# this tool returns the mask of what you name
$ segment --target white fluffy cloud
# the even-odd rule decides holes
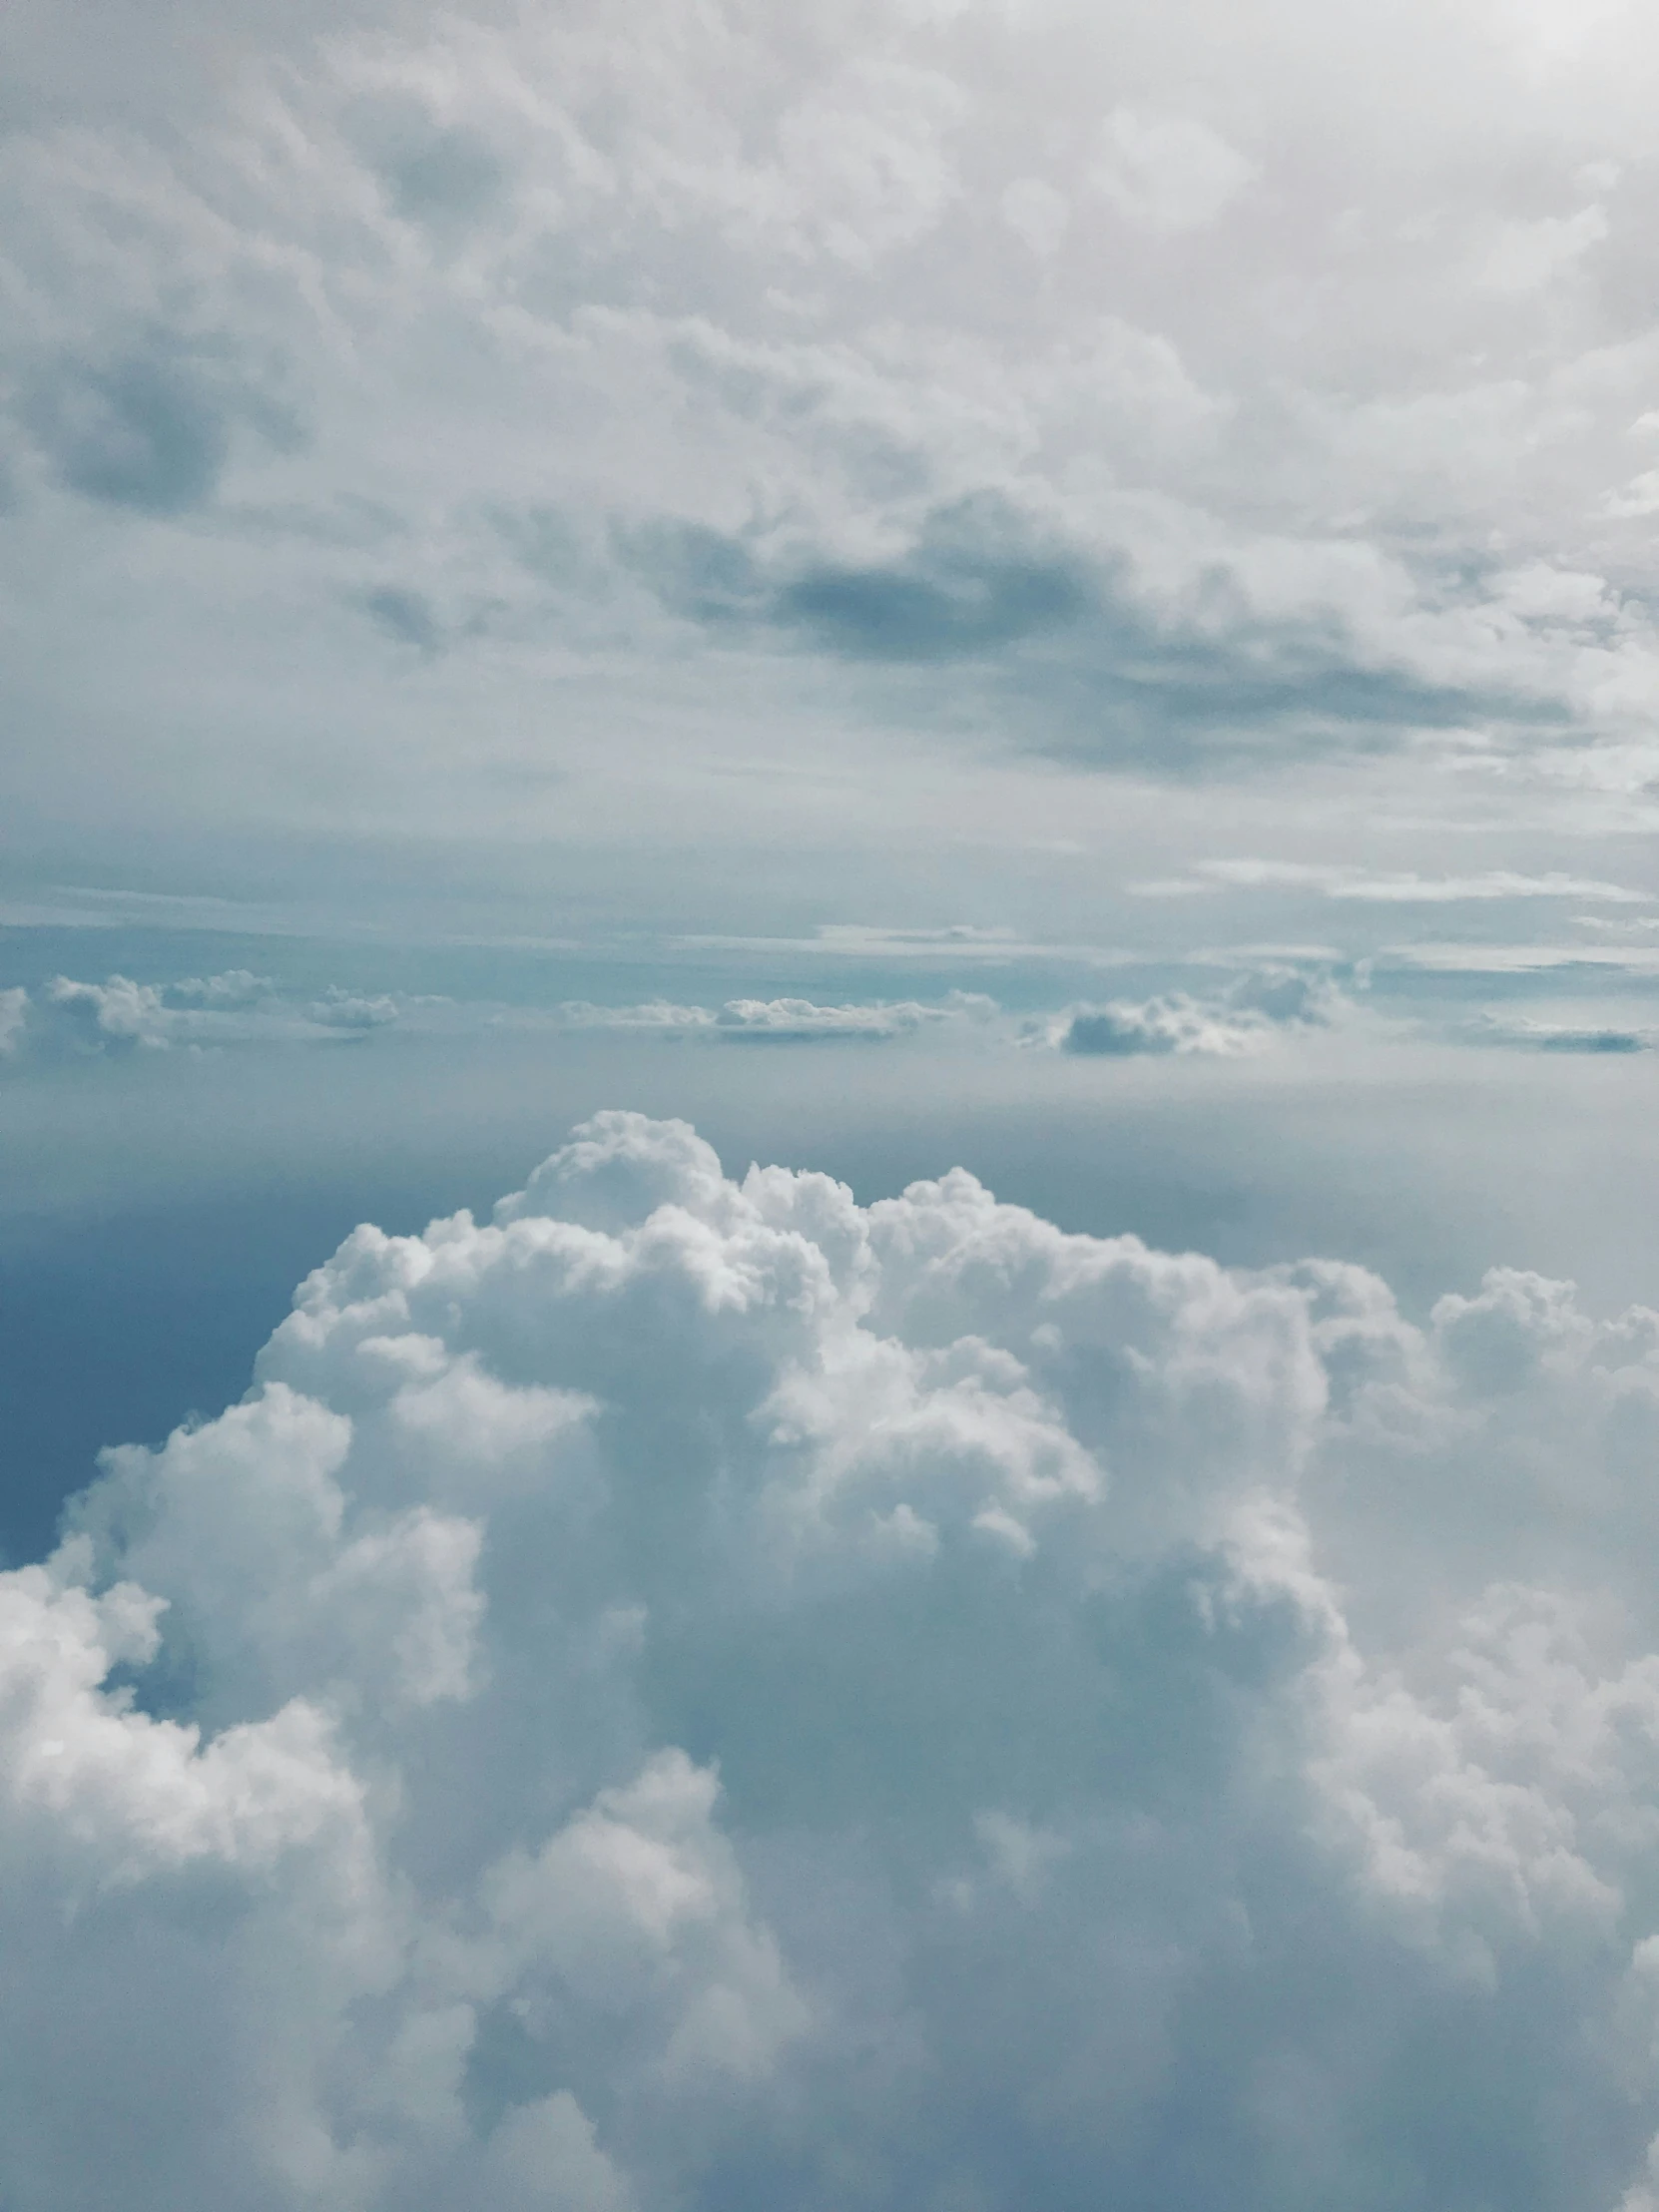
[[[98,1058],[182,1048],[204,1049],[259,1039],[300,1040],[321,1030],[366,1031],[396,1023],[402,1010],[399,1001],[388,995],[361,995],[330,985],[321,1000],[298,1003],[272,977],[235,969],[163,983],[142,983],[118,972],[99,983],[55,975],[33,992],[19,985],[0,993],[0,1057]],[[429,1007],[446,1001],[414,1000]]]
[[[1261,1052],[1278,1038],[1334,1025],[1353,1015],[1353,1003],[1327,973],[1278,965],[1240,975],[1221,992],[1202,998],[1180,991],[1140,1000],[1121,999],[1071,1007],[1054,1017],[1030,1024],[1028,1038],[1083,1056],[1118,1057],[1185,1055],[1232,1058]]]
[[[736,1184],[687,1126],[610,1113],[585,1126],[484,1224],[462,1214],[408,1238],[361,1227],[301,1288],[244,1402],[156,1448],[112,1451],[51,1560],[0,1576],[1,2192],[32,2212],[96,2203],[370,2212],[685,2206],[1354,2205],[1645,2206],[1646,2144],[1659,2123],[1653,1793],[1659,1777],[1651,1473],[1659,1438],[1659,1315],[1596,1322],[1565,1285],[1500,1269],[1414,1325],[1364,1270],[1318,1261],[1257,1276],[1059,1231],[957,1173],[863,1210],[826,1177],[757,1168]]]

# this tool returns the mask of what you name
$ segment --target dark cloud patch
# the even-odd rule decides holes
[[[1062,1048],[1069,1053],[1086,1056],[1122,1057],[1175,1052],[1179,1035],[1172,1026],[1158,1023],[1144,1008],[1110,1005],[1077,1012],[1071,1019],[1063,1034]]]
[[[508,173],[489,143],[476,133],[451,128],[408,140],[389,151],[380,164],[380,172],[395,210],[404,220],[440,225],[471,222],[485,215],[501,196]]]
[[[978,496],[930,516],[912,552],[895,562],[857,566],[827,564],[808,567],[774,593],[770,619],[801,642],[848,660],[931,665],[977,660],[1005,653],[1025,641],[1087,626],[1098,606],[1098,587],[1086,564],[1069,550],[1041,542],[999,499]]]
[[[40,378],[25,400],[23,419],[59,482],[88,498],[150,514],[173,515],[204,504],[214,493],[230,450],[230,420],[223,395],[188,361],[157,349],[130,352],[104,365],[65,361]]]
[[[1153,607],[1121,561],[1089,557],[1043,536],[999,499],[985,496],[937,512],[898,559],[856,565],[770,555],[745,537],[673,520],[617,534],[616,555],[671,612],[710,630],[827,657],[881,684],[881,706],[920,721],[981,728],[1025,750],[1084,764],[1182,774],[1337,751],[1384,751],[1415,731],[1494,722],[1566,726],[1566,708],[1517,693],[1436,681],[1403,662],[1379,663],[1336,610],[1315,608],[1277,620],[1262,615],[1222,567],[1176,607]]]
[[[1255,620],[1218,635],[1151,621],[1132,608],[1107,602],[1075,652],[1032,657],[1010,674],[1004,695],[1031,748],[1077,762],[1199,772],[1208,763],[1236,766],[1250,759],[1306,758],[1328,751],[1377,752],[1398,744],[1409,732],[1497,720],[1567,721],[1565,710],[1543,710],[1532,700],[1428,681],[1409,668],[1362,666],[1355,643],[1334,620],[1271,625]]]
[[[777,590],[752,551],[739,537],[678,519],[664,518],[614,532],[615,554],[654,594],[668,611],[710,628],[742,624],[765,628],[777,621]]]
[[[1479,1033],[1488,1041],[1555,1054],[1598,1056],[1624,1056],[1652,1049],[1656,1040],[1653,1031],[1610,1025],[1567,1026],[1527,1020],[1507,1022],[1490,1016]]]
[[[424,593],[406,587],[385,585],[360,593],[357,603],[378,629],[392,641],[433,656],[443,648],[444,635],[430,601]]]
[[[209,504],[217,492],[240,429],[251,431],[270,448],[290,453],[303,442],[302,418],[281,390],[287,379],[280,361],[251,359],[232,341],[211,336],[185,339],[166,331],[149,331],[94,353],[63,352],[44,362],[24,382],[16,418],[58,484],[88,499],[139,513],[164,517],[185,514]]]
[[[1582,1031],[1564,1031],[1540,1039],[1540,1048],[1547,1051],[1602,1055],[1619,1055],[1638,1052],[1646,1048],[1648,1040],[1636,1032],[1616,1029],[1598,1029]]]
[[[955,560],[944,564],[819,570],[786,587],[775,600],[775,620],[796,626],[820,648],[858,659],[906,662],[949,661],[977,656],[1077,621],[1088,611],[1087,590],[1074,570],[1060,562],[994,557],[984,561]]]
[[[378,179],[392,211],[404,221],[437,232],[464,230],[488,216],[500,201],[509,181],[509,168],[498,148],[482,133],[468,126],[442,123],[423,105],[392,99],[355,102],[346,119],[347,132],[361,158]]]

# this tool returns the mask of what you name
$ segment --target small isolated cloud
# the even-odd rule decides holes
[[[246,969],[236,969],[205,977],[188,977],[163,986],[161,995],[165,1004],[174,1007],[197,1007],[214,1010],[242,1009],[259,1005],[276,995],[277,986],[274,978],[256,974]]]
[[[462,1212],[410,1237],[362,1226],[305,1280],[242,1401],[152,1447],[112,1449],[49,1560],[0,1573],[0,2194],[43,2212],[119,2202],[133,2212],[439,2212],[810,2206],[1351,2206],[1413,2212],[1523,2200],[1541,2212],[1640,2206],[1659,2120],[1659,1914],[1651,1878],[1659,1716],[1653,1460],[1659,1445],[1659,1313],[1592,1314],[1568,1284],[1501,1267],[1410,1321],[1377,1276],[1324,1259],[1253,1273],[1057,1229],[956,1171],[866,1208],[826,1175],[756,1167],[739,1183],[687,1125],[609,1112],[580,1129],[483,1223]]]
[[[400,1018],[400,1004],[388,994],[362,995],[334,985],[329,987],[322,998],[309,1004],[305,1013],[311,1022],[327,1028],[363,1033],[395,1024]]]
[[[982,994],[952,990],[938,1002],[882,1001],[821,1004],[804,997],[734,998],[715,1009],[660,1000],[611,1007],[584,1001],[565,1002],[555,1010],[561,1026],[708,1036],[731,1042],[803,1042],[839,1039],[885,1041],[943,1023],[988,1020],[998,1011],[995,1001]]]
[[[952,1019],[983,1018],[995,1010],[994,1002],[976,994],[952,993],[949,1001],[939,1006],[914,1002],[821,1005],[804,998],[788,997],[770,1000],[742,999],[727,1001],[716,1018],[722,1034],[732,1040],[780,1041],[844,1038],[861,1038],[880,1041],[913,1032],[925,1026]]]
[[[1084,1056],[1124,1057],[1183,1053],[1227,1058],[1257,1051],[1270,1042],[1271,1030],[1265,1022],[1234,1019],[1227,1009],[1177,993],[1138,1002],[1121,1000],[1076,1008],[1060,1018],[1057,1034],[1049,1033],[1063,1051]]]
[[[1080,1056],[1123,1057],[1170,1055],[1238,1057],[1263,1051],[1282,1033],[1329,1027],[1351,1011],[1351,1003],[1329,975],[1288,967],[1268,967],[1241,976],[1219,993],[1203,999],[1180,991],[1137,1001],[1122,999],[1071,1008],[1034,1028],[1034,1038]]]
[[[1553,1053],[1622,1056],[1653,1049],[1659,1042],[1659,1031],[1651,1027],[1613,1023],[1552,1022],[1534,1018],[1488,1014],[1469,1032],[1476,1041]]]

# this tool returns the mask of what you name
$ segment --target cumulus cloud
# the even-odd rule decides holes
[[[277,986],[274,978],[257,974],[247,969],[236,969],[205,977],[185,977],[162,987],[163,1002],[171,1006],[216,1009],[234,1009],[260,1005],[276,995]]]
[[[1265,1050],[1278,1034],[1328,1027],[1350,1015],[1353,1004],[1328,973],[1276,965],[1240,975],[1220,993],[1204,999],[1178,991],[1139,1001],[1125,999],[1072,1007],[1049,1020],[1032,1025],[1027,1035],[1073,1054],[1118,1057],[1172,1054],[1235,1057]]]
[[[1446,2193],[1569,2211],[1641,2205],[1658,2113],[1652,1811],[1659,1716],[1649,1471],[1659,1431],[1659,1315],[1595,1319],[1566,1285],[1500,1268],[1413,1324],[1365,1270],[1319,1261],[1253,1275],[1057,1230],[956,1173],[865,1209],[827,1177],[754,1167],[737,1183],[686,1125],[601,1114],[482,1222],[460,1214],[410,1238],[362,1227],[302,1285],[244,1401],[156,1447],[112,1450],[49,1561],[0,1576],[0,1923],[6,1938],[0,2187],[21,2205],[395,2207],[1056,2204],[1443,2206]]]
[[[361,995],[332,984],[319,1001],[298,1002],[273,978],[241,968],[160,983],[142,983],[117,972],[100,984],[56,975],[33,993],[19,985],[0,994],[0,1057],[53,1059],[114,1057],[179,1048],[200,1049],[258,1040],[299,1041],[321,1029],[362,1033],[397,1022],[403,1005],[391,995]],[[419,999],[419,1006],[448,1005],[447,1000]]]
[[[167,1011],[160,990],[115,973],[103,984],[77,981],[61,975],[49,980],[36,1003],[36,1015],[48,1036],[67,1045],[70,1049],[91,1054],[165,1048],[170,1039]]]
[[[396,1000],[388,994],[360,994],[332,984],[320,1000],[312,1002],[307,1009],[308,1018],[320,1026],[356,1032],[364,1032],[393,1025],[399,1020],[400,1009]]]

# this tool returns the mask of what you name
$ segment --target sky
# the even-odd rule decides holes
[[[1655,2212],[1659,2205],[1659,1622],[1646,1573],[1659,1454],[1659,560],[1658,30],[1620,0],[682,0],[417,8],[402,0],[11,0],[0,38],[0,1996],[2,2212]]]

